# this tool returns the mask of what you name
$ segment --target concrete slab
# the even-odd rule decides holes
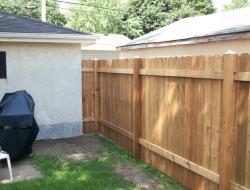
[[[16,161],[12,162],[13,181],[14,182],[19,181],[32,179],[42,177],[41,172],[34,168],[31,163],[28,159],[22,159],[24,160]],[[0,170],[0,183],[7,183],[11,182],[9,179],[9,177],[10,179],[7,165],[4,160],[1,161]]]
[[[43,140],[35,141],[34,146],[33,144],[33,149],[36,154],[48,155],[52,155],[57,157],[61,160],[73,160],[77,161],[86,160],[90,160],[98,158],[100,152],[103,148],[102,145],[96,137],[90,136],[85,135],[85,136],[69,138],[65,139],[47,140]]]

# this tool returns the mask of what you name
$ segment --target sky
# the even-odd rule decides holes
[[[217,9],[217,11],[221,11],[223,9],[224,5],[229,3],[232,1],[230,0],[213,0],[214,4]],[[68,4],[63,3],[59,3],[60,7],[68,8]],[[72,2],[76,2],[79,0],[66,0],[64,1]],[[62,9],[61,11],[64,12],[66,11]]]
[[[218,11],[221,11],[223,9],[224,5],[229,3],[232,1],[230,0],[213,0],[214,4]]]

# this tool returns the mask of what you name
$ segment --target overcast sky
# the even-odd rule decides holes
[[[214,4],[218,11],[221,11],[223,9],[224,5],[229,3],[230,2],[232,1],[230,0],[213,0]],[[63,3],[59,3],[60,5],[60,7],[68,8],[68,4]],[[67,0],[65,1],[72,2],[78,2],[78,0]],[[62,10],[63,12],[66,10]]]

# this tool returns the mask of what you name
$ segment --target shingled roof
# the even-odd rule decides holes
[[[241,35],[250,32],[250,7],[247,8],[237,10],[213,14],[202,16],[191,17],[180,20],[164,27],[149,33],[133,40],[127,44],[120,47],[121,49],[132,48],[137,48],[161,46],[175,44],[173,45],[184,44],[202,42],[206,39],[205,41],[213,41],[244,38],[250,37],[246,35]]]
[[[0,38],[3,37],[10,37],[17,38],[15,37],[36,38],[43,38],[50,39],[48,38],[58,39],[62,39],[67,40],[72,39],[85,40],[88,38],[93,40],[93,36],[90,34],[73,30],[59,26],[43,22],[27,17],[15,15],[10,13],[0,12]]]

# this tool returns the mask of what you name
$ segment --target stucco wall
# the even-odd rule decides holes
[[[134,50],[127,50],[121,51],[120,56],[120,58],[139,58],[152,57],[171,56],[175,56],[196,55],[205,55],[222,54],[230,50],[240,53],[243,53],[250,52],[250,40],[233,40],[229,41],[225,41],[213,42],[203,43],[192,45],[182,45],[165,47],[157,48],[150,48]]]
[[[85,60],[92,60],[109,59],[118,59],[119,57],[119,51],[101,51],[95,50],[97,51],[91,50],[82,50],[82,59]]]
[[[23,89],[27,90],[33,97],[36,104],[35,111],[35,115],[40,128],[38,139],[60,138],[82,135],[82,111],[81,68],[80,64],[81,60],[80,44],[61,44],[31,43],[0,43],[0,51],[6,51],[7,57],[7,79],[0,79],[0,97],[1,99],[5,92],[11,92]]]

